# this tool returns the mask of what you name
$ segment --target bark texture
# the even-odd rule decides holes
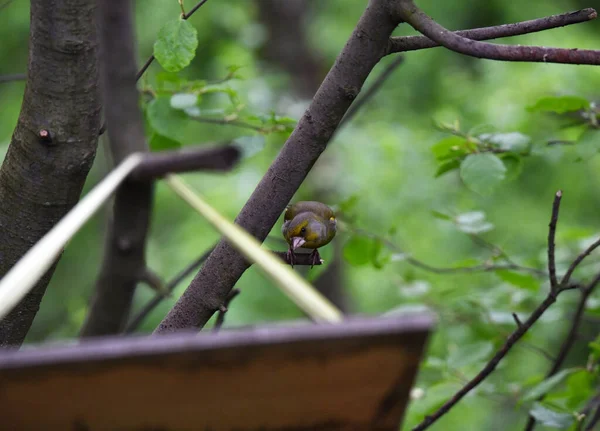
[[[389,0],[371,0],[346,45],[337,59],[296,128],[236,219],[236,222],[261,241],[266,237],[290,200],[302,183],[310,170],[329,142],[346,111],[357,96],[369,73],[386,52],[390,35],[399,22],[391,12]],[[172,332],[183,328],[202,327],[225,300],[229,292],[248,267],[244,258],[226,241],[221,241],[182,296],[154,332],[159,334]]]
[[[107,234],[102,265],[90,311],[82,330],[82,336],[115,334],[122,330],[128,318],[136,285],[142,280],[150,283],[159,282],[146,268],[145,247],[150,220],[153,197],[153,182],[128,179],[118,190],[115,197],[112,219]],[[102,55],[102,72],[106,121],[111,152],[116,165],[132,153],[149,151],[145,139],[142,117],[138,104],[139,97],[136,86],[136,71],[132,5],[131,0],[103,0],[100,4],[100,19]]]
[[[97,43],[95,15],[96,2],[92,0],[32,0],[27,81],[21,112],[5,159],[0,170],[0,278],[4,275],[32,245],[36,242],[77,203],[86,178],[95,157],[101,109],[98,85]],[[55,264],[20,303],[0,323],[0,346],[17,346],[21,344],[33,321],[56,264]]]
[[[295,95],[303,99],[311,99],[323,80],[325,68],[324,61],[310,45],[307,24],[311,16],[310,9],[315,0],[288,0],[284,2],[277,0],[256,0],[260,18],[267,29],[269,37],[264,50],[264,56],[270,63],[277,65],[289,75]],[[344,285],[344,276],[341,244],[339,238],[334,238],[330,246],[333,250],[330,261],[324,271],[313,283],[316,289],[346,314],[349,310],[351,302]],[[323,174],[337,169],[335,161],[330,156],[329,160],[322,160],[313,173],[317,180],[309,181],[307,185],[312,199],[330,204],[338,195],[335,184],[318,180]]]

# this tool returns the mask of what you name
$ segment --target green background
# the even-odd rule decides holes
[[[598,132],[587,145],[546,147],[545,142],[557,136],[553,118],[525,110],[544,96],[575,95],[592,100],[600,95],[600,68],[591,66],[515,63],[473,59],[440,48],[407,53],[404,62],[373,100],[335,138],[297,198],[311,198],[316,188],[328,188],[331,198],[327,203],[337,205],[355,196],[353,226],[390,239],[401,249],[424,262],[441,267],[458,266],[485,261],[491,255],[451,222],[433,217],[432,210],[455,214],[482,210],[494,229],[481,236],[497,245],[517,261],[543,269],[545,264],[547,227],[554,193],[562,188],[564,195],[557,239],[557,255],[561,272],[588,239],[600,234]],[[522,288],[506,282],[494,273],[437,275],[411,266],[398,254],[381,268],[371,265],[343,265],[344,284],[355,312],[374,315],[392,310],[410,312],[428,307],[437,313],[439,320],[417,385],[426,395],[413,403],[405,422],[408,427],[450,395],[467,378],[472,377],[514,326],[510,312],[526,316],[546,294],[547,281]],[[306,104],[290,95],[290,77],[262,57],[268,43],[254,2],[247,0],[211,0],[190,19],[200,37],[195,59],[181,74],[187,78],[214,81],[225,77],[229,65],[243,66],[238,73],[243,79],[228,82],[252,113],[274,112],[299,119]],[[578,295],[568,291],[514,350],[495,375],[432,429],[521,429],[529,404],[518,405],[518,398],[542,378],[550,363],[538,350],[557,351]],[[448,135],[434,128],[434,122],[459,120],[463,130],[488,125],[505,132],[519,131],[530,136],[537,152],[523,159],[522,172],[513,181],[506,181],[490,196],[480,196],[465,187],[456,171],[435,179],[436,163],[430,147]],[[84,318],[101,259],[106,210],[101,212],[71,241],[60,262],[26,342],[75,338]],[[163,185],[158,185],[148,252],[148,265],[166,281],[219,239],[214,230]],[[453,29],[508,23],[572,10],[591,5],[576,1],[542,0],[515,2],[489,0],[444,2],[424,0],[417,3],[444,26]],[[267,135],[266,145],[228,174],[186,174],[186,178],[222,213],[233,220],[287,137],[280,133]],[[306,15],[309,44],[322,61],[323,74],[328,70],[349,36],[365,6],[366,0],[315,0]],[[242,291],[227,314],[226,327],[300,318],[303,314],[255,269],[249,269],[237,285]],[[0,75],[26,71],[29,15],[28,2],[20,0],[0,11]],[[600,50],[600,22],[592,22],[514,38],[502,42]],[[177,1],[143,0],[136,9],[139,64],[150,55],[160,27],[180,13]],[[0,156],[4,155],[19,113],[24,83],[0,83]],[[236,127],[191,123],[177,134],[186,145],[210,143],[227,138],[254,136],[253,132]],[[584,365],[588,352],[585,341],[595,336],[600,315],[600,295],[594,296],[569,365]],[[144,323],[140,331],[151,332],[189,282],[189,278]],[[106,143],[102,143],[86,191],[111,169],[106,157]],[[136,310],[154,295],[151,290],[141,286],[136,294]],[[161,66],[154,62],[142,85],[151,85]],[[394,58],[388,56],[376,68],[366,86]],[[597,260],[584,267],[581,278],[600,268]],[[415,33],[405,24],[395,32],[399,35]],[[215,107],[227,103],[217,97],[205,102]],[[341,232],[336,239],[344,244],[351,236]],[[321,252],[327,261],[331,254],[330,245]],[[284,251],[285,245],[275,241],[268,244]],[[278,223],[271,236],[280,237]]]

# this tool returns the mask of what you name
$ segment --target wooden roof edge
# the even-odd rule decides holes
[[[322,341],[374,336],[399,336],[403,334],[426,337],[435,322],[435,317],[429,313],[412,313],[407,315],[376,317],[351,317],[339,323],[319,323],[291,321],[253,327],[222,330],[218,333],[210,332],[184,331],[172,334],[98,337],[70,342],[57,342],[25,347],[20,350],[10,350],[0,351],[0,370],[69,362],[90,361],[98,361],[131,357],[152,356],[173,353],[209,351],[232,347],[255,346],[263,346],[306,341]]]

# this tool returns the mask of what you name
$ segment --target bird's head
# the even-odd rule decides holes
[[[300,247],[309,248],[318,248],[330,242],[332,235],[330,224],[335,223],[335,219],[333,218],[327,222],[312,213],[307,212],[299,214],[287,223],[284,227],[284,235],[288,243],[291,245],[292,249],[296,249]]]

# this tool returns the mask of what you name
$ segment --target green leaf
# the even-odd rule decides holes
[[[377,269],[381,269],[388,263],[391,261],[392,253],[385,246],[382,240],[378,239],[375,239],[373,249],[370,251],[372,252],[371,257],[371,262],[373,266]]]
[[[530,390],[522,397],[521,396],[520,402],[526,402],[538,399],[539,397],[544,395],[550,391],[576,370],[572,369],[566,369],[561,371],[537,385]]]
[[[492,193],[505,178],[507,169],[498,157],[489,153],[481,153],[479,154],[472,154],[468,156],[461,162],[460,169],[460,174],[463,181],[469,189],[481,195],[488,195]]]
[[[376,243],[372,238],[362,235],[354,235],[344,246],[343,251],[343,255],[346,261],[352,265],[359,266],[370,263],[376,250]]]
[[[147,116],[149,124],[158,134],[171,139],[179,141],[183,139],[183,131],[188,125],[190,121],[185,113],[179,110],[173,109],[170,102],[170,97],[164,96],[160,96],[150,102],[147,109]]]
[[[573,410],[578,410],[586,401],[592,397],[596,387],[598,378],[591,372],[585,369],[581,369],[573,373],[567,378],[566,385],[567,389],[564,394],[566,407]]]
[[[150,147],[152,151],[156,151],[169,150],[176,149],[181,147],[181,142],[174,140],[156,133],[151,136],[150,142]]]
[[[522,157],[514,153],[506,153],[499,156],[506,169],[506,179],[507,181],[516,179],[522,171],[523,166],[523,162]]]
[[[540,403],[536,402],[529,413],[541,424],[547,427],[561,429],[567,429],[574,421],[574,416],[571,414],[558,412]]]
[[[455,159],[448,162],[446,162],[440,165],[437,170],[434,176],[436,178],[448,172],[459,168],[460,166],[460,161],[459,159]]]
[[[163,71],[156,74],[156,85],[159,90],[170,91],[178,91],[187,81],[178,75],[180,74]]]
[[[170,72],[176,72],[184,68],[190,64],[195,55],[195,51],[198,45],[197,31],[189,22],[179,18],[165,23],[159,31],[158,38],[154,45],[154,55],[163,68]]]
[[[446,214],[436,210],[431,210],[431,214],[436,218],[443,220],[451,220],[453,219],[452,216]]]
[[[560,114],[567,112],[580,111],[578,110],[589,109],[590,105],[590,102],[584,98],[575,96],[563,96],[561,97],[546,97],[539,100],[533,105],[527,108],[528,111],[533,112],[552,112]]]
[[[464,213],[458,215],[454,220],[457,227],[460,231],[470,234],[478,234],[492,230],[494,227],[494,225],[485,219],[485,213],[481,211],[474,211],[470,212]]]
[[[450,136],[443,139],[434,145],[432,146],[431,150],[436,158],[436,159],[440,161],[462,156],[466,153],[465,145],[466,141],[465,138],[458,136]]]
[[[529,136],[516,132],[512,132],[508,133],[493,133],[483,134],[478,137],[480,140],[493,145],[503,151],[509,151],[517,153],[521,153],[528,150],[531,139]]]
[[[198,95],[194,94],[186,93],[177,93],[172,96],[170,100],[170,104],[172,108],[181,110],[185,110],[187,108],[194,107],[198,104],[199,99]]]
[[[495,272],[502,280],[507,282],[515,286],[525,289],[533,291],[538,291],[540,286],[540,281],[531,274],[527,274],[519,273],[514,271],[506,270],[496,270]]]

